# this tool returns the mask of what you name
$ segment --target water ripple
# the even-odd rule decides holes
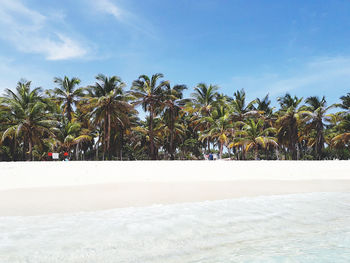
[[[311,193],[280,196],[259,197],[228,200],[135,208],[118,209],[105,211],[57,215],[22,217],[0,217],[0,263],[26,262],[31,263],[79,262],[90,263],[128,262],[177,263],[255,262],[339,262],[350,263],[350,193]]]

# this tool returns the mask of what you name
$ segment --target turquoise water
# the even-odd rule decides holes
[[[171,205],[163,205],[140,208],[130,208],[105,211],[70,214],[26,217],[0,217],[0,263],[24,262],[29,263],[72,262],[97,263],[122,262],[158,263],[185,263],[250,262],[310,262],[315,263],[332,262],[350,262],[350,193],[311,193],[280,196],[260,197]]]

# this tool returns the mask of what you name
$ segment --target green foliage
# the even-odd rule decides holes
[[[189,98],[184,98],[185,85],[171,85],[169,81],[163,80],[163,74],[157,73],[150,77],[142,75],[132,83],[131,89],[127,90],[126,84],[117,76],[96,75],[96,83],[85,87],[79,87],[80,82],[79,78],[54,78],[55,88],[44,93],[42,88],[31,88],[31,81],[20,80],[14,91],[7,89],[0,99],[0,160],[5,161],[32,160],[48,160],[48,151],[64,153],[68,151],[70,159],[81,160],[137,160],[168,159],[194,160],[203,159],[206,152],[216,153],[222,158],[231,158],[236,160],[287,159],[313,160],[324,159],[350,159],[350,92],[340,98],[340,103],[327,106],[325,97],[312,96],[305,99],[287,94],[277,99],[280,107],[276,109],[271,107],[269,95],[247,102],[245,90],[237,90],[232,97],[219,93],[219,86],[200,83],[193,88],[193,92]],[[147,115],[142,121],[136,109],[139,105]],[[329,114],[328,110],[339,107],[343,110]]]

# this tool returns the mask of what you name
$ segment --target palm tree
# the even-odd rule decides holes
[[[350,109],[350,93],[347,93],[347,95],[340,97],[340,98],[342,102],[339,106],[343,109],[347,110],[349,113]]]
[[[200,83],[194,88],[195,92],[191,94],[192,98],[192,102],[196,109],[201,113],[202,113],[202,116],[208,116],[210,112],[216,101],[218,94],[217,92],[219,88],[217,85],[212,85],[206,86],[208,85],[204,83]]]
[[[219,158],[222,159],[223,147],[228,144],[230,137],[232,137],[234,132],[234,123],[230,120],[230,116],[225,106],[221,105],[216,107],[211,116],[206,117],[202,120],[210,124],[208,130],[204,131],[200,138],[201,140],[208,139],[216,140],[219,145]]]
[[[127,133],[128,137],[129,146],[130,146],[132,153],[131,151],[132,158],[136,159],[147,159],[149,156],[149,138],[148,134],[149,132],[149,128],[147,124],[149,124],[148,120],[143,121],[139,120],[135,120],[137,121],[131,127],[130,131]]]
[[[259,116],[259,111],[255,110],[254,105],[256,102],[256,100],[251,101],[248,103],[246,103],[246,94],[244,90],[242,88],[242,90],[234,92],[234,99],[229,100],[230,108],[231,106],[231,113],[233,120],[238,121],[244,121],[247,117],[258,116]]]
[[[23,152],[25,152],[26,144],[28,143],[29,160],[33,160],[33,155],[32,153],[34,144],[40,144],[44,134],[48,134],[52,135],[50,128],[54,126],[56,123],[51,117],[50,113],[46,111],[47,105],[44,99],[41,95],[41,88],[30,89],[31,83],[32,82],[23,80],[17,83],[17,93],[12,92],[10,89],[5,90],[5,95],[2,99],[3,106],[7,112],[8,120],[5,124],[6,130],[2,133],[2,142],[8,137],[16,137],[14,138],[22,137],[23,145]]]
[[[133,112],[135,111],[132,105],[127,102],[132,98],[124,92],[125,83],[117,76],[107,77],[102,74],[96,76],[97,81],[94,86],[90,86],[87,88],[88,94],[86,100],[86,104],[82,106],[82,110],[88,110],[94,119],[96,125],[99,124],[103,125],[104,150],[103,155],[103,159],[105,158],[104,154],[107,153],[109,159],[111,159],[110,143],[111,141],[111,131],[112,125],[118,126],[123,126],[127,124],[128,120],[128,112]]]
[[[276,132],[276,129],[271,127],[264,129],[264,123],[263,119],[259,119],[256,121],[252,119],[248,119],[247,122],[243,126],[241,130],[236,132],[236,137],[232,143],[228,146],[231,147],[244,146],[246,153],[253,149],[255,152],[255,160],[258,160],[258,151],[260,147],[264,149],[271,145],[278,148],[277,138],[273,136]]]
[[[310,122],[308,126],[309,129],[313,129],[316,132],[315,137],[311,146],[315,145],[316,157],[317,159],[321,159],[322,152],[324,148],[325,141],[324,132],[324,125],[323,121],[327,118],[326,114],[328,110],[334,107],[336,105],[326,106],[326,101],[324,96],[320,99],[316,96],[311,96],[306,99],[305,102],[308,106],[304,107],[305,111],[303,113],[307,115]]]
[[[66,118],[62,116],[62,119],[58,127],[54,129],[55,136],[49,139],[52,151],[61,151],[70,152],[73,146],[77,146],[76,153],[76,160],[78,160],[79,150],[79,144],[83,142],[88,142],[92,140],[92,136],[89,135],[87,130],[82,129],[81,124],[75,120],[68,122]]]
[[[199,135],[198,128],[203,129],[204,132],[204,125],[200,122],[204,120],[195,112],[190,103],[184,107],[184,108],[178,121],[182,128],[184,132],[178,138],[180,154],[180,158],[183,159],[189,154],[192,156],[195,156],[195,158],[200,159],[203,157],[203,148],[206,148],[207,143],[204,143],[199,140]]]
[[[273,108],[271,106],[270,108],[271,102],[271,100],[269,98],[269,94],[268,94],[262,99],[257,98],[255,101],[256,103],[256,107],[254,108],[260,112],[263,112],[264,116],[269,118],[271,117],[273,112]]]
[[[192,98],[192,103],[191,103],[194,108],[193,110],[197,113],[197,119],[198,119],[196,123],[200,125],[196,127],[203,131],[204,129],[208,130],[209,128],[210,123],[203,123],[203,118],[210,116],[212,109],[217,103],[217,98],[219,95],[217,91],[218,91],[219,87],[216,85],[211,85],[211,83],[208,87],[207,84],[203,83],[199,83],[194,89],[195,92],[191,94]],[[210,152],[210,139],[208,136],[207,140],[207,144],[208,152]]]
[[[15,153],[16,149],[14,148],[16,145],[16,138],[11,138],[7,137],[6,140],[0,140],[0,160],[15,160]],[[0,138],[2,138],[3,134],[3,133],[9,126],[9,121],[11,117],[10,113],[3,103],[3,98],[0,97]]]
[[[54,78],[54,83],[58,84],[58,87],[56,88],[52,91],[55,98],[57,102],[62,104],[63,112],[67,117],[70,122],[72,119],[73,109],[73,105],[77,104],[79,100],[79,98],[83,96],[83,88],[76,88],[76,86],[80,84],[80,79],[74,77],[70,79],[66,76],[62,79],[63,78]],[[50,90],[49,93],[51,93]]]
[[[350,132],[344,132],[334,137],[331,142],[332,144],[332,146],[339,147],[337,146],[346,147],[350,147]]]
[[[156,158],[156,154],[154,142],[154,119],[159,113],[161,109],[162,105],[164,101],[164,89],[169,85],[169,81],[161,81],[158,85],[157,81],[165,76],[160,73],[156,73],[150,78],[145,75],[138,76],[140,77],[132,83],[132,94],[136,99],[133,105],[142,105],[143,110],[149,112],[149,128],[150,152],[150,158],[155,161]]]
[[[170,143],[169,147],[170,157],[171,160],[174,160],[174,150],[175,150],[174,146],[175,124],[176,120],[179,116],[179,114],[181,110],[188,101],[183,99],[183,91],[187,89],[188,88],[184,85],[176,85],[172,88],[168,85],[166,91],[165,89],[164,106],[165,111],[164,113],[166,122],[170,132]]]
[[[236,125],[239,125],[239,123],[243,122],[249,117],[259,117],[261,116],[260,112],[255,109],[254,105],[257,101],[255,100],[248,102],[246,100],[246,94],[243,88],[242,90],[238,90],[233,94],[233,98],[228,98],[228,105],[230,109],[230,117],[233,122],[237,122]],[[242,159],[246,158],[245,157],[245,145],[239,145],[241,146],[237,147],[238,152],[241,152]]]
[[[302,112],[299,106],[303,99],[304,98],[299,98],[295,96],[293,97],[288,93],[283,97],[276,98],[280,104],[281,108],[278,113],[279,117],[277,121],[278,130],[277,135],[279,143],[287,146],[292,155],[292,159],[295,160],[299,159],[299,148],[298,141],[299,143],[298,127],[298,123],[300,119]]]
[[[330,142],[330,145],[335,148],[343,148],[347,147],[349,150],[350,144],[350,114],[344,115],[342,112],[338,115],[342,116],[342,119],[338,120],[334,128],[335,132],[334,131],[333,137]]]

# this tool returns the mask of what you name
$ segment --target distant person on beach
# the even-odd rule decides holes
[[[211,152],[209,155],[209,160],[215,160],[213,158],[213,154]]]

